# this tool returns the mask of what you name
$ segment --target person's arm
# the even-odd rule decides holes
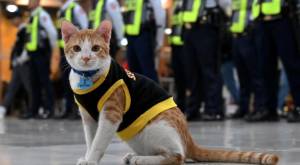
[[[88,18],[86,13],[82,8],[80,5],[76,5],[74,9],[74,14],[76,18],[76,19],[80,25],[80,29],[87,29],[88,27]]]
[[[121,47],[120,43],[121,41],[124,37],[124,24],[122,15],[120,6],[117,0],[108,0],[106,3],[106,10],[111,18],[113,26],[114,31],[116,35],[119,47],[120,45]]]
[[[157,29],[156,40],[157,45],[156,46],[156,50],[162,47],[164,38],[164,31],[166,24],[166,12],[162,7],[161,0],[150,0],[151,3],[153,7],[155,20],[156,22]]]
[[[40,22],[42,27],[46,30],[48,38],[49,38],[52,49],[56,46],[57,36],[57,31],[52,21],[50,16],[47,12],[43,11],[41,11],[40,16]]]

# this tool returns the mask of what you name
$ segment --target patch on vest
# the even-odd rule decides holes
[[[82,90],[88,89],[88,88],[92,87],[93,83],[92,79],[87,77],[81,76],[80,75],[80,80],[78,84],[77,83],[77,88],[81,89]]]
[[[136,77],[135,77],[134,73],[130,72],[129,70],[125,69],[125,71],[127,75],[129,78],[134,80],[135,81],[136,81]]]

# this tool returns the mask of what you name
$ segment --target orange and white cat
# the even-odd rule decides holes
[[[161,113],[147,124],[139,133],[126,142],[132,148],[135,153],[129,153],[124,158],[124,163],[132,165],[183,165],[186,159],[191,159],[197,162],[221,162],[244,163],[271,165],[276,165],[279,159],[276,155],[264,153],[248,152],[220,150],[207,149],[200,146],[193,140],[188,130],[187,123],[179,108],[175,107]],[[109,47],[112,24],[108,21],[103,21],[98,29],[94,30],[83,30],[79,31],[76,27],[67,21],[62,21],[62,35],[65,42],[65,49],[66,59],[72,68],[81,71],[98,70],[90,79],[95,82],[106,73],[110,66],[112,60],[109,54]],[[78,160],[77,165],[98,165],[114,135],[123,119],[125,104],[125,93],[123,88],[119,87],[109,97],[104,104],[103,108],[100,112],[98,122],[92,118],[88,112],[81,105],[79,108],[82,118],[87,148],[86,155]],[[81,76],[72,70],[69,78],[72,89],[77,88]]]

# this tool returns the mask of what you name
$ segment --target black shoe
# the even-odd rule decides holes
[[[197,121],[201,121],[202,120],[201,117],[200,113],[198,114],[185,114],[186,118],[186,120],[190,122]]]
[[[63,119],[64,119],[68,118],[69,114],[70,113],[65,113],[63,114],[58,116],[58,115],[53,117],[53,118],[58,120]]]
[[[34,117],[31,113],[25,113],[19,117],[21,118],[20,119],[26,120],[30,119]]]
[[[251,122],[257,122],[272,121],[272,122],[279,121],[279,117],[277,113],[275,112],[271,113],[269,110],[263,109],[265,110],[262,110],[255,112],[246,119],[246,121]]]
[[[208,113],[206,113],[202,115],[202,120],[205,121],[223,121],[224,119],[224,115],[222,114]]]
[[[298,107],[294,108],[295,109],[289,111],[287,115],[287,122],[291,123],[300,122],[300,107]]]
[[[230,116],[231,119],[241,119],[245,117],[246,116],[246,112],[239,109],[235,112],[235,113]]]

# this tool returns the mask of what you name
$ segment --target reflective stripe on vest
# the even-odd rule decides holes
[[[182,16],[183,18],[183,13],[181,12],[178,13],[172,16],[172,33],[170,37],[170,40],[171,44],[176,45],[183,45],[183,41],[181,37],[181,34],[183,25]]]
[[[273,15],[280,14],[281,10],[281,0],[264,0],[264,2],[262,4],[262,13],[266,15]]]
[[[72,19],[73,9],[76,5],[76,4],[75,2],[71,2],[67,8],[65,12],[65,14],[64,19],[70,22],[72,22]],[[64,48],[65,45],[63,40],[61,39],[60,38],[57,42],[57,43],[60,48]],[[59,22],[61,22],[62,19],[61,18]],[[59,23],[59,27],[61,24],[62,23]]]
[[[252,4],[252,6],[251,19],[254,20],[257,18],[258,18],[258,17],[260,13],[260,5],[258,1],[259,0],[254,0]]]
[[[145,0],[126,0],[125,3],[126,13],[129,14],[129,20],[131,20],[130,22],[126,21],[125,29],[126,33],[126,34],[131,35],[138,35],[140,32],[141,24],[142,22],[143,6],[144,3],[142,2]]]
[[[233,22],[231,27],[230,28],[231,32],[236,33],[240,33],[244,32],[246,24],[247,18],[247,9],[248,5],[247,0],[237,0],[239,1],[235,0],[233,4],[234,13],[233,18]]]
[[[196,21],[198,17],[200,11],[199,11],[201,6],[202,0],[187,0],[187,5],[185,11],[183,13],[183,21],[188,23],[192,23]]]
[[[38,47],[38,28],[39,24],[40,8],[39,10],[36,14],[36,15],[33,16],[33,18],[32,22],[28,24],[26,28],[26,32],[30,35],[30,42],[29,40],[26,44],[26,50],[32,52],[32,51],[36,51]]]
[[[89,19],[92,23],[90,24],[92,24],[92,28],[95,29],[99,26],[102,19],[102,11],[103,13],[104,1],[106,0],[99,0],[97,3],[96,8],[89,13]]]

